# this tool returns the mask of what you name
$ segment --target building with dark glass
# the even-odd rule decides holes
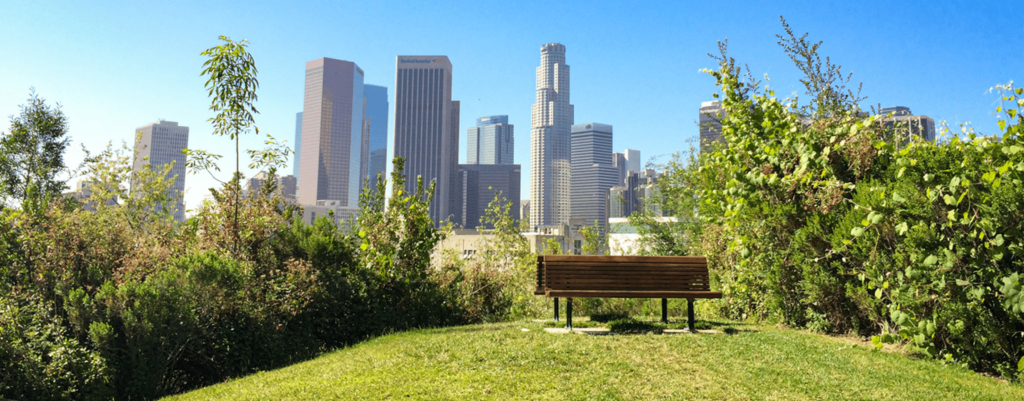
[[[602,228],[606,226],[606,197],[610,188],[617,185],[619,171],[612,163],[612,126],[597,123],[571,125],[571,219],[581,219],[588,225],[596,224]]]
[[[467,131],[467,164],[514,164],[514,126],[509,124],[507,115],[496,115],[477,118],[476,127],[470,127]]]
[[[491,201],[495,199],[495,195],[500,192],[501,196],[511,204],[509,211],[512,219],[520,219],[520,206],[521,166],[517,164],[460,164],[455,186],[460,203],[453,206],[453,222],[457,225],[469,229],[480,227],[489,229],[494,228],[492,224],[485,224],[481,222]]]
[[[397,56],[396,61],[395,112],[393,141],[394,155],[406,158],[404,174],[407,178],[404,190],[408,193],[416,193],[417,177],[422,177],[425,187],[435,181],[436,186],[429,213],[432,221],[439,222],[452,216],[461,194],[453,184],[458,173],[459,121],[460,103],[452,100],[452,65],[447,56]]]
[[[371,189],[376,187],[378,176],[383,176],[386,172],[388,162],[387,157],[388,122],[389,110],[388,91],[387,87],[367,84],[363,86],[366,100],[366,122],[368,130],[368,148],[364,154],[364,161],[367,171],[369,185]]]

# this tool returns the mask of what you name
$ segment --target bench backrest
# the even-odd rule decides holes
[[[668,290],[675,291],[710,291],[710,283],[706,257],[642,256],[593,256],[571,255],[540,255],[537,260],[537,295],[545,294],[545,290],[601,290],[646,291]]]

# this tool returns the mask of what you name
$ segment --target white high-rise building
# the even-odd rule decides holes
[[[612,163],[617,169],[619,173],[617,178],[616,185],[622,185],[627,177],[627,172],[631,171],[635,172],[640,170],[640,150],[626,149],[623,153],[616,152],[612,154],[613,159]]]
[[[574,110],[570,100],[570,68],[565,62],[565,46],[558,43],[550,43],[541,46],[541,65],[537,68],[536,103],[532,106],[531,155],[531,180],[530,225],[532,229],[540,226],[567,223],[570,217],[571,146],[570,131],[574,121]]]
[[[176,177],[173,184],[168,190],[170,197],[178,197],[173,214],[176,221],[185,221],[185,209],[183,199],[183,195],[185,188],[186,162],[185,158],[182,154],[182,150],[188,147],[189,127],[179,126],[177,122],[165,121],[159,121],[154,123],[134,129],[136,133],[141,133],[135,144],[135,157],[132,170],[139,171],[148,163],[153,170],[163,169],[167,164],[174,163],[167,177]]]

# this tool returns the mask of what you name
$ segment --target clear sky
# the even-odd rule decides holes
[[[867,1],[712,2],[708,1],[635,2],[625,1],[413,1],[302,1],[280,2],[240,1],[77,1],[5,0],[0,6],[0,116],[15,115],[32,87],[49,102],[60,102],[69,118],[73,147],[67,157],[72,166],[82,160],[81,144],[97,151],[109,141],[131,141],[135,128],[163,118],[190,127],[190,147],[225,154],[222,169],[234,164],[230,139],[211,136],[209,102],[201,79],[202,50],[216,44],[218,35],[250,40],[260,79],[257,125],[262,131],[293,142],[295,115],[303,106],[304,62],[323,56],[356,62],[366,73],[365,83],[388,86],[393,106],[396,55],[447,55],[454,65],[453,98],[461,101],[460,160],[465,161],[466,128],[482,115],[507,114],[516,128],[516,162],[523,165],[522,198],[529,197],[530,110],[535,98],[535,74],[541,44],[555,41],[566,45],[576,123],[596,122],[614,125],[614,150],[639,149],[644,160],[664,162],[671,153],[688,148],[698,133],[696,123],[700,101],[709,100],[715,90],[713,79],[697,70],[716,66],[705,54],[716,51],[716,41],[728,38],[732,55],[758,75],[769,74],[771,86],[783,97],[800,89],[796,69],[777,45],[774,34],[783,32],[778,17],[783,14],[798,33],[809,32],[812,39],[824,41],[821,51],[863,83],[867,104],[902,105],[951,125],[968,122],[984,133],[996,133],[994,111],[999,97],[988,89],[996,84],[1024,80],[1024,58],[1018,49],[1024,38],[1019,24],[1021,0],[1002,2],[928,1],[917,2]],[[187,176],[186,207],[196,206],[213,182],[205,176]],[[243,137],[242,149],[262,147],[261,137]],[[10,130],[5,119],[0,131]]]

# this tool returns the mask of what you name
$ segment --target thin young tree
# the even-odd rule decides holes
[[[238,209],[241,177],[240,168],[240,136],[251,131],[258,135],[259,130],[254,121],[254,115],[258,113],[254,105],[258,98],[256,92],[259,85],[257,78],[257,70],[253,57],[247,50],[249,42],[245,39],[237,42],[223,35],[218,38],[224,43],[205,50],[200,54],[209,58],[204,62],[201,75],[208,77],[205,86],[211,99],[210,110],[217,114],[208,120],[214,127],[213,135],[226,136],[235,141],[236,149],[236,170],[229,185],[234,186],[234,229],[236,240],[236,253],[239,239]],[[190,167],[204,167],[208,170],[213,164],[212,160],[221,157],[203,152],[194,152],[191,156],[195,157],[196,161],[190,161]]]

